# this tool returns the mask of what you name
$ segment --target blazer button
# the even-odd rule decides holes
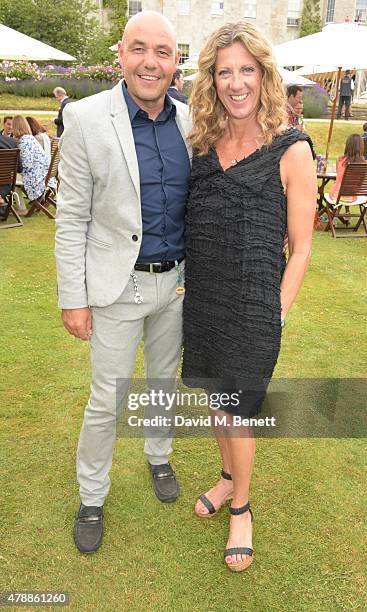
[[[134,242],[138,241],[138,236],[134,234],[133,236],[132,234],[132,239]]]

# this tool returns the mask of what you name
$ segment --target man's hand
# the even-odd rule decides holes
[[[63,309],[61,316],[64,326],[69,333],[82,340],[89,341],[92,334],[92,318],[90,309],[86,306],[85,308],[73,309]]]

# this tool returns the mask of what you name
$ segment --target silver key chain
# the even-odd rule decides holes
[[[179,295],[183,295],[185,292],[184,281],[183,272],[180,268],[178,263],[175,267],[176,267],[177,277],[177,282],[176,293]]]
[[[134,302],[137,304],[139,304],[143,303],[143,298],[141,294],[139,292],[138,287],[136,274],[133,272],[131,272],[130,275],[133,281],[134,287],[135,296],[134,297]]]

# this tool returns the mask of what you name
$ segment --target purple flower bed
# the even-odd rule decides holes
[[[50,64],[41,68],[37,64],[24,61],[4,61],[0,63],[0,78],[7,80],[11,79],[21,80],[29,78],[33,78],[38,80],[62,75],[63,78],[85,79],[86,78],[98,81],[118,81],[121,77],[121,68],[117,65],[104,65],[102,64],[94,66],[65,66]]]

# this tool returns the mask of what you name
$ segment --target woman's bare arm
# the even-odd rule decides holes
[[[290,147],[281,159],[280,166],[281,179],[287,196],[287,223],[289,254],[289,259],[283,277],[281,285],[281,296],[282,318],[285,318],[299,291],[310,260],[313,228],[317,193],[317,180],[310,147],[306,141],[299,141]]]

